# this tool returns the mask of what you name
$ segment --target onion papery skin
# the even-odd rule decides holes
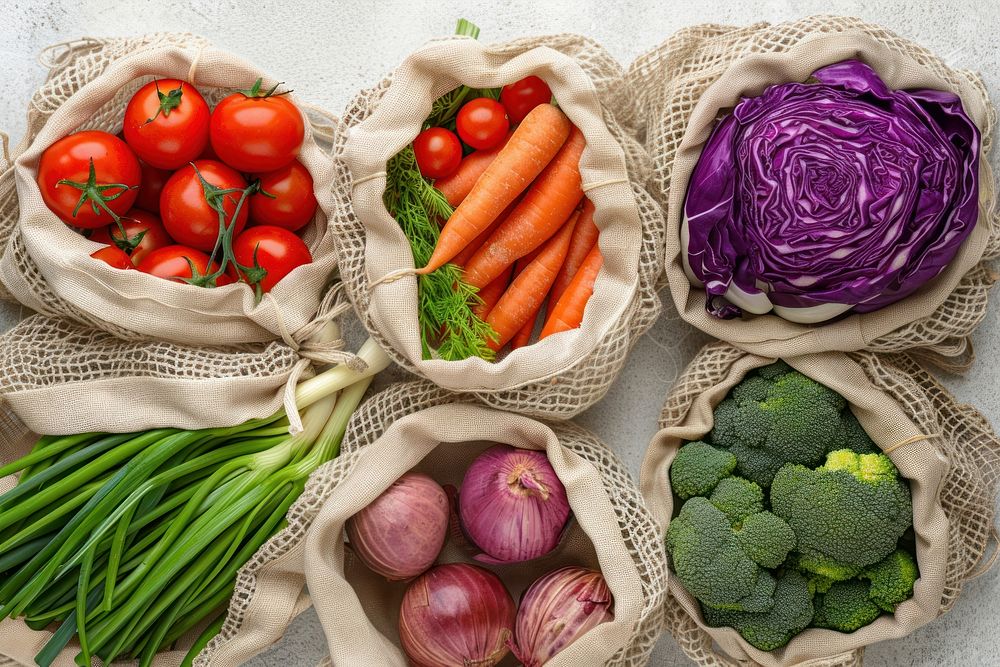
[[[612,594],[601,573],[595,570],[576,566],[567,566],[554,571],[535,581],[524,594],[517,615],[515,656],[527,667],[541,667],[580,637],[595,627],[614,618],[614,603]]]
[[[404,595],[399,615],[399,633],[401,644],[412,664],[418,667],[489,667],[498,663],[507,655],[513,634],[516,610],[514,601],[502,582],[496,575],[478,566],[464,563],[452,563],[435,567],[411,582]]]
[[[905,298],[942,272],[978,222],[980,133],[955,94],[931,89],[892,90],[867,63],[848,59],[816,70],[810,82],[775,84],[756,97],[743,99],[714,129],[691,176],[685,200],[682,236],[685,268],[692,283],[706,290],[708,313],[723,318],[770,312],[796,323],[814,323],[850,312],[871,312]]]
[[[350,518],[345,525],[352,549],[369,569],[393,581],[410,579],[424,572],[434,564],[443,547],[447,535],[450,515],[448,498],[443,488],[426,474],[409,472],[403,475],[368,506]]]
[[[553,469],[544,452],[514,448],[508,445],[497,445],[484,451],[467,469],[459,494],[459,516],[462,528],[469,539],[482,553],[476,559],[497,564],[521,562],[538,558],[552,551],[558,544],[571,512],[565,488]]]

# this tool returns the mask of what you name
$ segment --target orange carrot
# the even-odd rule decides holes
[[[530,188],[506,221],[498,227],[482,247],[469,261],[466,267],[465,278],[470,285],[481,286],[490,282],[508,265],[538,247],[555,234],[583,197],[579,163],[585,144],[582,133],[574,127],[564,145]]]
[[[542,303],[535,310],[528,318],[524,325],[514,336],[510,341],[511,351],[526,346],[530,341],[531,336],[534,332],[536,322],[542,311]],[[516,262],[514,275],[516,277],[524,267],[531,262],[541,249],[537,249]],[[570,216],[566,224],[572,224],[577,226],[570,241],[570,251],[572,248],[572,239],[576,237],[579,224],[581,220],[579,209]],[[552,296],[552,289],[547,296],[550,307],[554,306],[555,301]],[[564,267],[566,259],[563,263]]]
[[[579,327],[582,321],[585,307],[593,292],[595,280],[603,261],[599,245],[595,244],[587,256],[562,296],[551,310],[539,337],[540,341],[550,335]]]
[[[541,309],[540,307],[533,316],[529,317],[525,324],[510,341],[511,351],[526,346],[530,341],[531,336],[534,331],[537,319]]]
[[[561,230],[548,241],[537,255],[514,280],[487,317],[487,321],[498,335],[497,339],[487,343],[492,350],[498,351],[518,333],[528,320],[537,314],[565,258],[578,216],[574,215],[562,226]]]
[[[503,223],[516,206],[517,200],[514,201],[482,232],[459,253],[449,261],[458,267],[464,267],[475,253],[483,244],[488,239],[490,235],[499,225]]]
[[[478,291],[478,295],[482,302],[477,304],[473,307],[473,311],[476,316],[485,321],[503,295],[508,286],[513,267],[514,266],[510,266],[489,284]]]
[[[550,104],[543,104],[532,109],[515,131],[505,146],[476,182],[469,194],[457,208],[443,228],[437,244],[426,266],[418,270],[417,274],[428,274],[451,260],[496,218],[545,168],[566,141],[572,126],[565,114]]]
[[[452,207],[457,207],[468,195],[480,177],[497,156],[509,140],[513,133],[508,133],[507,137],[498,145],[492,149],[475,151],[463,158],[458,168],[453,174],[435,181],[434,185],[445,197]]]
[[[576,226],[565,261],[558,274],[550,292],[549,298],[550,308],[554,307],[581,265],[589,252],[598,241],[599,231],[594,221],[595,206],[589,199],[584,198],[582,211]]]

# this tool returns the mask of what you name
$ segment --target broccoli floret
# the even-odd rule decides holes
[[[703,442],[698,441],[687,444],[680,448],[670,467],[670,478],[673,491],[682,499],[706,495],[724,478],[730,475],[736,467],[736,460],[733,454],[713,447]]]
[[[841,412],[847,403],[839,394],[783,364],[777,368],[775,364],[748,376],[715,408],[713,428],[707,439],[715,446],[731,451],[736,456],[738,473],[763,487],[769,486],[779,468],[786,463],[799,463],[811,467],[819,464],[835,439],[841,426]]]
[[[719,482],[709,498],[710,502],[727,515],[731,524],[737,527],[749,516],[764,511],[764,495],[759,485],[739,477],[726,477]]]
[[[798,567],[835,580],[856,576],[862,569],[877,563],[895,550],[897,541],[912,523],[912,503],[909,488],[887,456],[880,454],[858,454],[848,450],[838,450],[828,455],[825,465],[813,470],[801,465],[786,465],[776,474],[770,495],[772,511],[791,526],[797,538]]]
[[[812,625],[816,627],[832,629],[844,632],[852,632],[873,622],[880,614],[882,610],[868,597],[868,586],[860,580],[854,579],[833,583],[827,592],[817,597],[814,602],[815,610]]]
[[[719,611],[742,612],[764,612],[770,610],[774,603],[774,596],[776,585],[776,580],[770,572],[762,570],[753,589],[749,595],[743,598],[739,602],[731,604],[723,604],[713,607]]]
[[[774,605],[770,610],[760,613],[721,611],[708,608],[702,605],[703,616],[707,624],[713,627],[729,626],[737,630],[748,643],[763,651],[775,650],[785,645],[797,634],[808,626],[813,617],[813,604],[806,579],[796,571],[787,571],[777,580],[774,595]]]
[[[873,441],[850,409],[846,409],[842,412],[840,426],[829,448],[830,452],[842,449],[848,449],[860,454],[877,454],[881,451]]]
[[[709,606],[730,609],[743,609],[744,601],[758,609],[761,605],[760,600],[753,595],[759,592],[758,583],[762,570],[741,547],[726,515],[703,497],[693,497],[684,504],[678,516],[671,521],[667,533],[666,541],[677,576],[691,594]]]
[[[854,578],[860,574],[862,567],[846,565],[822,554],[810,553],[797,553],[798,568],[806,575],[814,575],[830,581],[842,581]]]
[[[770,512],[765,511],[747,516],[744,520],[741,528],[737,533],[737,538],[746,553],[756,562],[763,567],[772,569],[780,566],[790,552],[796,545],[796,535],[786,522]]]
[[[894,612],[898,604],[912,597],[914,584],[919,575],[917,565],[911,553],[898,549],[878,563],[866,569],[860,576],[870,581],[868,593],[869,598],[883,610],[890,613]]]

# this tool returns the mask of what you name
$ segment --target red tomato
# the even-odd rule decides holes
[[[284,228],[272,226],[256,226],[249,228],[234,241],[233,248],[234,255],[239,264],[246,267],[255,267],[255,261],[265,272],[259,281],[262,292],[268,292],[283,278],[295,268],[313,262],[308,248],[298,236]],[[249,282],[254,282],[255,275],[242,275]]]
[[[64,137],[47,148],[40,159],[37,181],[43,200],[50,210],[66,223],[81,228],[98,228],[108,224],[114,220],[103,207],[119,215],[129,210],[135,202],[141,178],[140,165],[134,154],[125,143],[113,135],[100,131],[82,131]],[[74,209],[81,203],[81,197],[85,199],[74,216]],[[58,184],[61,179],[74,183]]]
[[[137,197],[135,203],[136,207],[158,214],[160,197],[164,185],[171,175],[171,171],[157,168],[140,161],[141,173],[141,180]]]
[[[487,150],[499,144],[506,136],[510,126],[505,109],[498,101],[485,97],[472,100],[464,105],[458,112],[456,123],[458,134],[467,145],[480,150]]]
[[[175,282],[184,282],[183,278],[192,278],[191,265],[200,276],[219,270],[218,264],[213,261],[209,268],[209,256],[195,249],[179,245],[170,245],[152,251],[143,258],[136,267],[139,271]],[[229,276],[223,274],[216,279],[217,286],[224,286],[233,282]]]
[[[257,225],[273,225],[293,231],[299,230],[311,221],[317,207],[317,202],[313,192],[313,180],[307,169],[299,161],[295,160],[288,165],[270,173],[259,175],[261,189],[273,198],[257,192],[249,198],[249,215],[251,223]]]
[[[213,251],[218,237],[219,219],[217,210],[209,204],[196,169],[207,182],[221,190],[246,188],[246,183],[239,173],[220,162],[208,160],[198,160],[174,173],[164,186],[160,202],[160,217],[169,235],[177,242],[205,252]],[[223,209],[227,226],[233,224],[232,219],[241,196],[239,191],[217,198],[212,197]],[[234,236],[246,226],[248,208],[245,202],[236,218]]]
[[[282,96],[261,94],[258,80],[248,95],[241,92],[230,95],[219,102],[212,114],[210,124],[210,139],[212,147],[222,161],[241,172],[262,173],[274,171],[290,163],[299,152],[304,136],[304,121],[302,115],[292,102]]]
[[[548,85],[540,77],[532,75],[503,87],[500,96],[500,101],[506,110],[511,122],[516,124],[521,122],[528,113],[536,106],[551,102],[552,94]]]
[[[132,269],[133,265],[129,256],[125,252],[114,246],[108,245],[92,253],[90,256],[106,263],[114,268],[121,269]]]
[[[173,240],[169,237],[158,216],[152,213],[135,208],[128,212],[121,220],[127,236],[131,240],[141,233],[142,237],[130,254],[132,263],[136,265],[151,251],[172,244]],[[124,240],[117,225],[113,224],[98,230],[89,238],[94,241],[120,247],[119,242]]]
[[[208,105],[199,92],[190,84],[175,79],[161,79],[148,83],[135,93],[126,107],[123,126],[123,133],[128,144],[144,162],[161,169],[176,169],[197,158],[203,151],[208,141],[210,112]]]
[[[433,179],[442,178],[451,174],[458,168],[462,158],[462,146],[457,136],[452,132],[444,128],[436,127],[422,131],[412,142],[418,168],[424,177]]]

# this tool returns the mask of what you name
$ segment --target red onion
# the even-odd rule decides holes
[[[515,656],[527,667],[540,667],[578,638],[598,625],[613,619],[613,596],[600,572],[582,567],[568,566],[554,571],[536,580],[524,594],[517,616]]]
[[[434,567],[411,583],[404,594],[399,617],[399,635],[404,650],[415,667],[492,667],[505,657],[512,637],[515,617],[515,603],[499,578],[494,574],[478,566],[462,563],[454,563]]]
[[[496,445],[483,452],[467,469],[459,495],[459,515],[463,530],[481,553],[476,559],[493,563],[510,563],[530,560],[546,554],[556,547],[570,515],[570,509],[565,488],[556,475],[544,452],[514,448],[508,445]]]
[[[404,580],[417,576],[433,565],[444,545],[449,523],[449,501],[442,487],[426,474],[410,472],[403,475],[369,505],[346,521],[346,529],[352,548],[361,560],[373,571],[391,580]]]

